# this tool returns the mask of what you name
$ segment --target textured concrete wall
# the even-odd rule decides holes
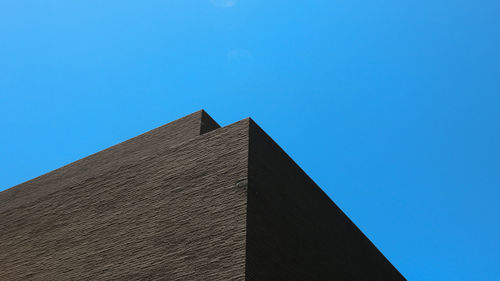
[[[247,227],[247,266],[246,270],[247,280],[357,280],[361,281],[372,280],[405,280],[402,276],[329,198],[261,128],[251,121],[250,128],[249,177],[248,194]]]
[[[0,211],[25,204],[56,191],[76,184],[85,180],[90,177],[96,176],[118,168],[124,165],[136,162],[138,159],[160,153],[172,146],[196,137],[204,133],[220,127],[217,123],[210,118],[204,111],[198,111],[172,122],[89,156],[79,160],[7,190],[0,192]]]
[[[202,110],[139,136],[0,193],[0,280],[324,280],[405,280],[400,274],[313,181],[249,118],[221,128]]]
[[[195,114],[72,164],[2,193],[0,217],[0,280],[207,280],[244,279],[246,224],[246,190],[236,185],[237,181],[247,178],[248,137],[248,119],[216,130],[201,129],[200,125],[218,127],[208,118]]]

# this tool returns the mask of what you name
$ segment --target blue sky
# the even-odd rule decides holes
[[[165,1],[43,1],[1,0],[0,8],[0,191],[202,108],[223,126],[250,116],[274,138],[347,214],[408,280],[500,280],[500,53],[500,2],[496,0],[346,1],[173,0]]]

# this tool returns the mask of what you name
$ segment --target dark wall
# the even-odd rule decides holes
[[[328,197],[286,154],[272,139],[255,124],[251,121],[250,128],[249,172],[247,223],[247,256],[246,275],[248,280],[365,280],[405,280],[400,274],[347,217]]]
[[[175,122],[173,127],[164,127],[121,144],[115,147],[57,170],[32,181],[18,186],[15,194],[2,194],[1,203],[8,205],[0,211],[0,280],[240,280],[244,280],[246,225],[246,189],[236,186],[237,181],[247,177],[248,138],[248,119],[201,135],[200,115]],[[208,120],[204,120],[205,125],[215,126]],[[28,196],[34,191],[36,196]]]

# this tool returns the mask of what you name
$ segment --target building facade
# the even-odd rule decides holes
[[[221,128],[205,111],[199,111],[4,191],[0,193],[0,280],[368,280],[406,280],[333,202],[260,127],[248,118]]]

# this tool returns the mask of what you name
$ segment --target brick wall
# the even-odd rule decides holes
[[[181,131],[167,126],[65,167],[17,187],[17,197],[4,195],[0,202],[8,206],[0,211],[0,280],[207,280],[244,279],[246,220],[246,190],[236,186],[237,179],[247,178],[248,136],[248,122],[244,121],[200,135],[199,116],[177,121]],[[27,192],[35,192],[37,197],[27,196],[29,200],[22,202]]]

